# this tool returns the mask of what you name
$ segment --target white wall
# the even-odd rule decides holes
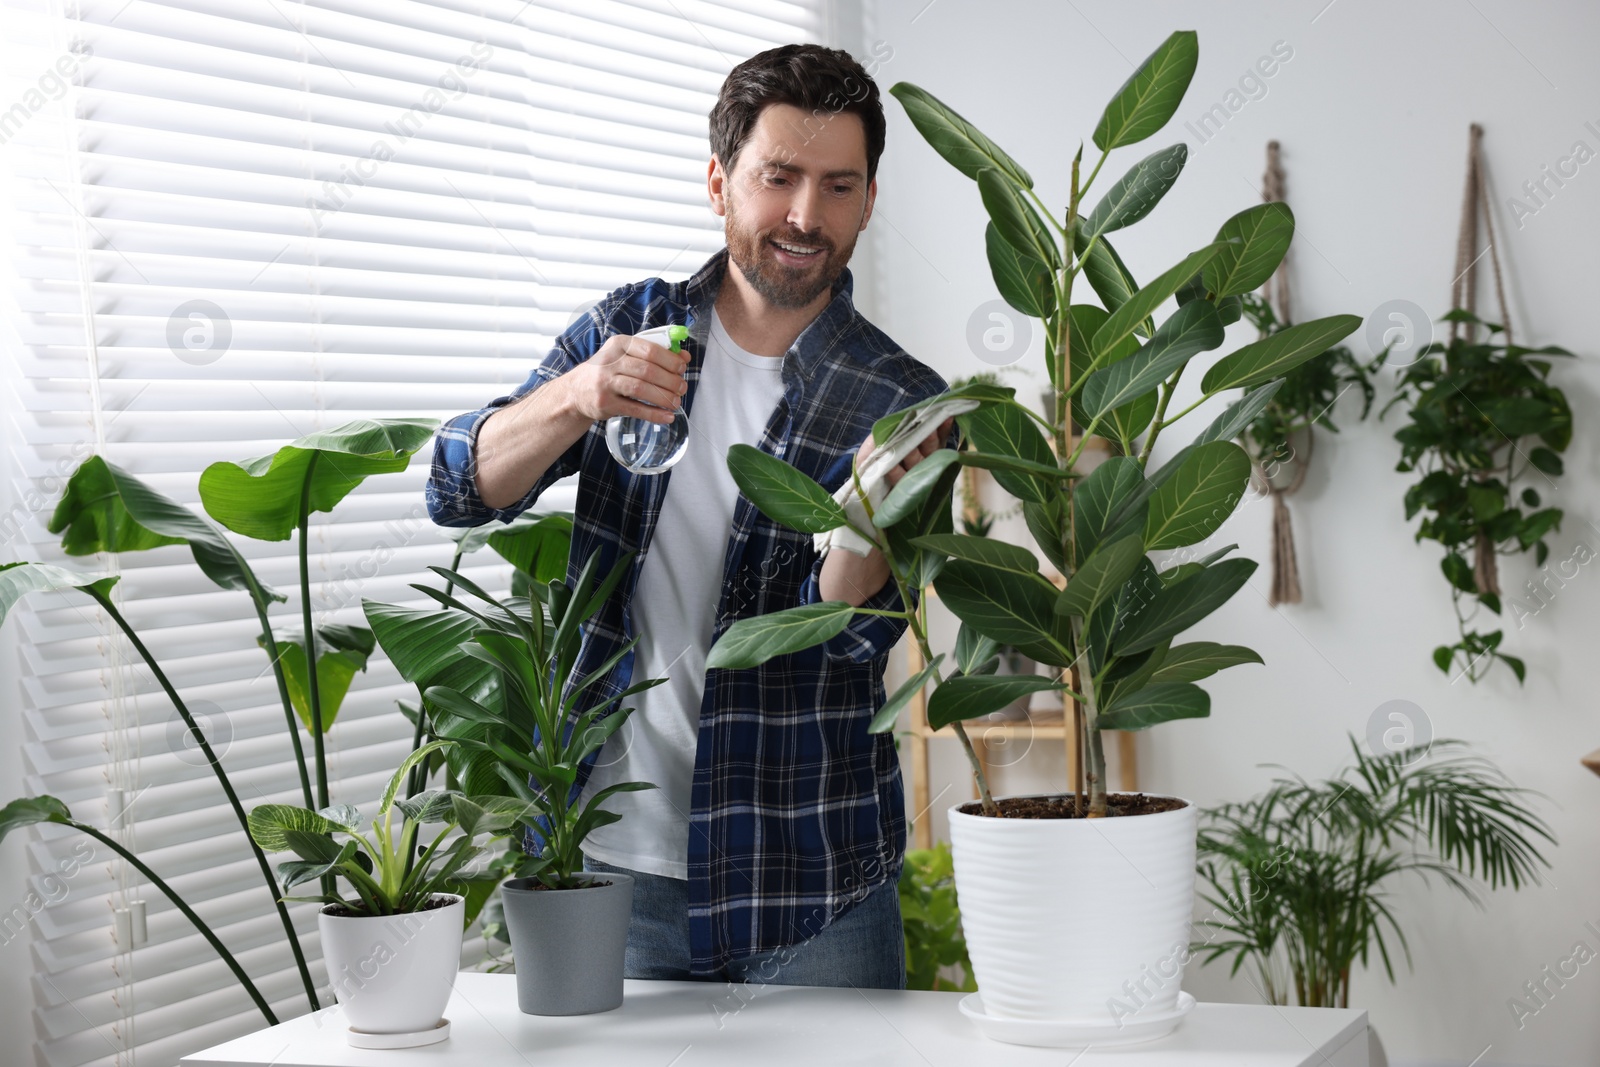
[[[1131,69],[1174,28],[1198,29],[1202,59],[1176,124],[1109,161],[1100,189],[1149,151],[1184,138],[1192,149],[1185,174],[1153,215],[1117,240],[1135,275],[1146,280],[1210,238],[1222,219],[1257,201],[1267,139],[1279,138],[1299,231],[1291,256],[1298,317],[1371,312],[1389,298],[1411,299],[1433,316],[1447,310],[1469,122],[1485,126],[1484,148],[1518,339],[1565,344],[1581,357],[1559,371],[1578,424],[1555,499],[1568,517],[1552,540],[1552,566],[1583,544],[1598,550],[1595,332],[1590,328],[1600,217],[1600,163],[1589,163],[1518,229],[1505,199],[1583,141],[1600,151],[1600,74],[1593,61],[1600,11],[1583,4],[1304,2],[1221,4],[868,0],[860,56],[879,40],[894,50],[876,74],[882,89],[904,79],[926,87],[992,136],[1031,171],[1045,201],[1064,206],[1069,159]],[[1593,638],[1600,629],[1600,568],[1588,565],[1520,629],[1508,620],[1506,646],[1529,663],[1523,688],[1502,667],[1481,684],[1451,683],[1430,664],[1429,650],[1453,639],[1453,619],[1436,546],[1415,544],[1401,504],[1408,477],[1395,473],[1397,416],[1360,425],[1342,405],[1343,435],[1318,440],[1309,481],[1293,502],[1306,602],[1274,611],[1266,604],[1267,570],[1194,635],[1252,645],[1267,666],[1235,669],[1210,682],[1212,719],[1167,725],[1139,739],[1144,786],[1210,803],[1247,797],[1272,776],[1262,763],[1280,763],[1309,776],[1335,773],[1378,704],[1400,698],[1422,706],[1438,735],[1468,739],[1519,783],[1549,794],[1540,807],[1559,837],[1551,886],[1495,894],[1481,913],[1442,889],[1407,884],[1395,898],[1416,962],[1393,989],[1371,972],[1355,980],[1352,999],[1368,1009],[1397,1063],[1558,1064],[1600,1063],[1600,963],[1590,963],[1519,1031],[1506,1001],[1581,941],[1600,951],[1585,922],[1600,924],[1600,783],[1577,760],[1600,743],[1593,693]],[[904,346],[951,378],[986,369],[965,342],[969,315],[996,294],[983,257],[983,213],[975,187],[925,145],[891,99],[877,210],[857,273],[863,309]],[[1185,129],[1280,41],[1293,51],[1258,95],[1205,142]],[[1008,793],[1062,786],[1059,747],[1042,742],[997,782]],[[1266,561],[1268,506],[1246,506],[1218,536]],[[1252,1001],[1252,989],[1216,966],[1190,971],[1189,988],[1204,998]],[[953,743],[938,745],[934,790],[956,782],[947,799],[966,793]],[[1044,377],[1040,339],[1009,380],[1033,397]],[[1534,573],[1531,559],[1506,565],[1501,583],[1513,598]],[[1202,409],[1157,452],[1177,447],[1212,415]],[[1378,403],[1392,394],[1393,372],[1383,373]],[[1228,347],[1252,338],[1242,325]]]

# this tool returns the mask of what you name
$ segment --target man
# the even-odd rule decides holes
[[[883,557],[835,550],[818,560],[811,538],[770,521],[740,495],[724,463],[729,447],[741,441],[777,455],[834,491],[869,452],[874,420],[944,390],[944,383],[854,310],[848,261],[872,214],[885,127],[878,87],[849,54],[812,45],[788,45],[756,55],[730,72],[710,117],[709,200],[725,222],[726,246],[684,284],[652,279],[616,290],[565,332],[519,392],[449,423],[439,435],[428,493],[430,512],[443,525],[469,525],[516,516],[557,479],[579,473],[571,571],[598,550],[601,574],[625,551],[637,552],[630,574],[585,632],[576,676],[585,676],[636,634],[640,643],[587,698],[590,706],[639,679],[668,675],[669,681],[634,698],[635,712],[579,780],[587,792],[621,781],[652,781],[658,789],[619,794],[607,804],[623,817],[585,840],[586,869],[632,873],[636,880],[627,975],[902,988],[905,968],[896,884],[904,846],[903,792],[893,739],[865,732],[883,698],[883,668],[904,622],[866,614],[824,645],[746,670],[705,670],[710,644],[735,620],[825,599],[891,611],[902,606]],[[691,438],[685,457],[668,473],[640,476],[611,459],[603,422],[616,414],[666,422],[679,402],[690,416]],[[691,329],[681,355],[633,335],[672,322]],[[948,421],[887,476],[890,485],[948,438]]]

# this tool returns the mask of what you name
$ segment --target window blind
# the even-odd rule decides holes
[[[11,236],[5,295],[12,408],[6,547],[14,557],[119,572],[121,608],[208,727],[244,805],[300,798],[288,737],[247,598],[210,585],[181,546],[99,560],[64,560],[43,527],[67,473],[96,451],[194,508],[199,471],[212,461],[263,456],[295,437],[361,417],[454,416],[518,385],[579,308],[620,284],[652,275],[684,278],[722,244],[720,223],[705,204],[706,115],[729,68],[773,44],[820,37],[822,4],[735,0],[314,0],[26,0],[7,9],[5,99],[22,107],[0,112]],[[291,956],[242,833],[155,681],[85,597],[36,597],[9,620],[19,636],[22,676],[7,682],[24,719],[27,792],[60,796],[84,822],[111,827],[210,923],[284,1018],[307,1008]],[[30,916],[37,1062],[48,1067],[163,1063],[260,1026],[261,1018],[215,953],[159,893],[88,838],[48,826],[28,840],[30,880],[49,902]],[[374,477],[311,527],[312,603],[321,621],[361,622],[359,599],[425,603],[407,586],[452,554],[421,508],[426,451],[404,473]],[[378,655],[352,688],[327,739],[336,802],[369,803],[409,746],[411,729],[394,704],[413,692]],[[295,544],[240,541],[262,580],[287,592],[297,587]],[[114,941],[112,909],[145,900],[149,936],[135,948]],[[314,905],[291,910],[309,957],[318,958]],[[467,573],[502,588],[507,573],[476,556]],[[294,627],[300,606],[292,597],[274,615]]]

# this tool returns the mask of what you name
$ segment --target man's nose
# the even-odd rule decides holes
[[[802,182],[796,184],[790,200],[787,222],[797,231],[801,233],[810,234],[820,229],[822,215],[820,186],[811,182]]]

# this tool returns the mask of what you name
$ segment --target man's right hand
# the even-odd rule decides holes
[[[558,379],[568,396],[574,412],[591,422],[616,416],[631,416],[662,424],[673,422],[673,411],[688,388],[684,375],[690,358],[686,352],[676,352],[653,342],[634,336],[612,335],[595,354]]]

